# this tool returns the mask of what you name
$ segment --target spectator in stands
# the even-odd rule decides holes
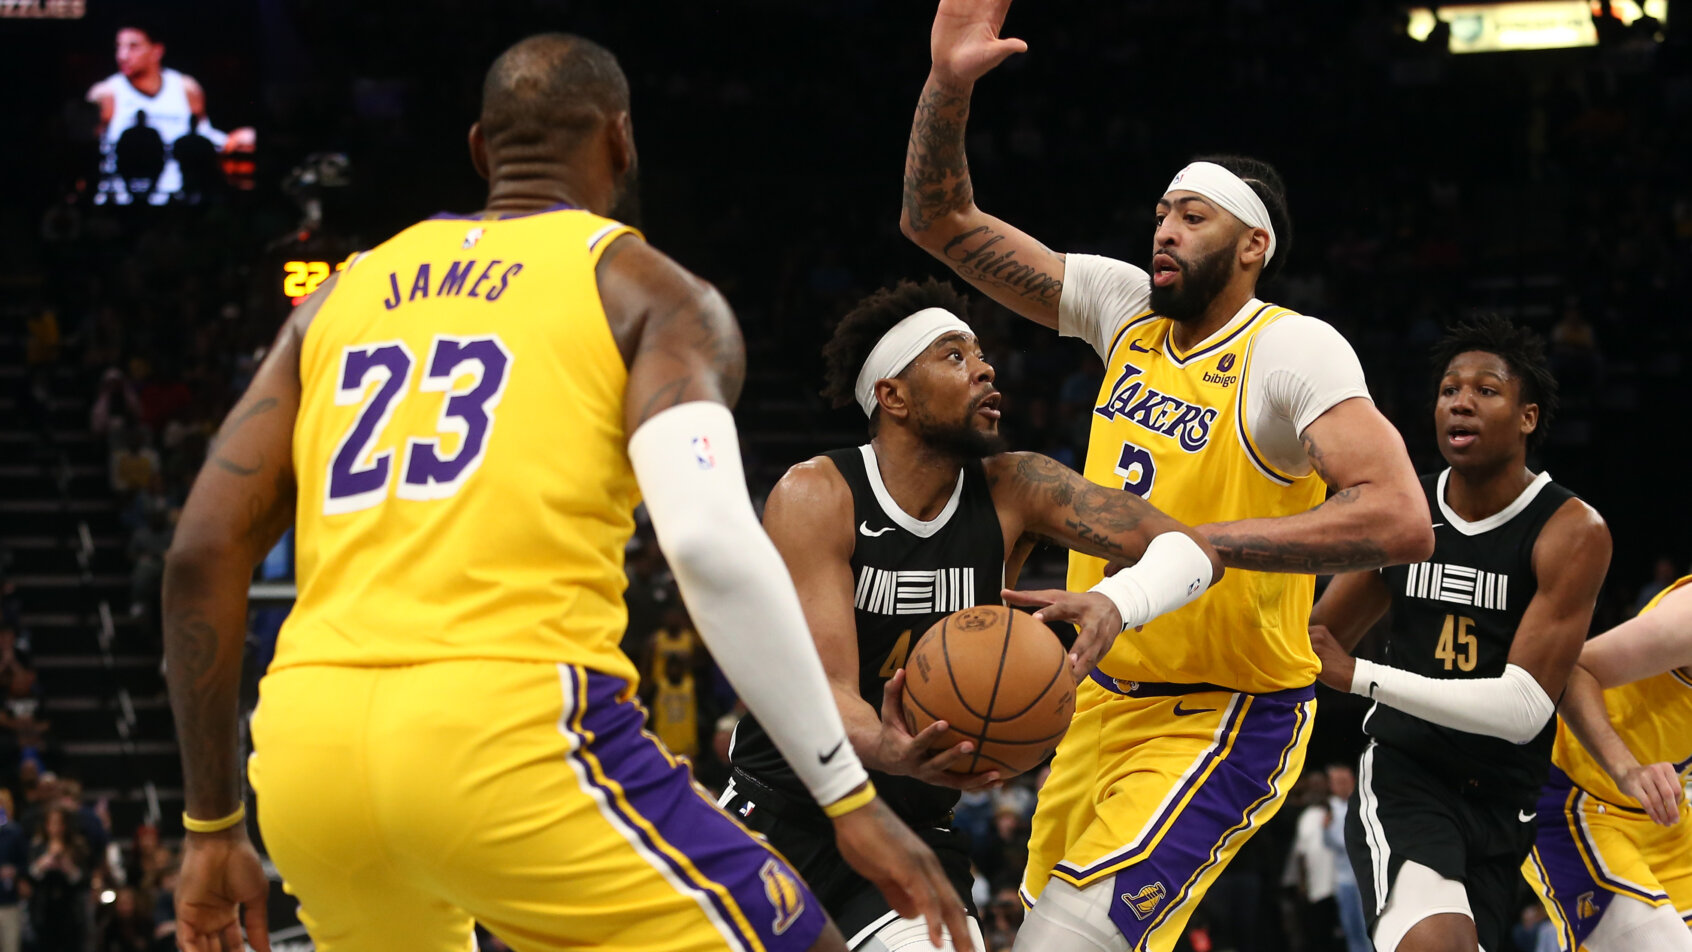
[[[8,776],[24,757],[39,757],[46,723],[38,718],[39,688],[28,650],[18,644],[17,629],[0,621],[0,767]]]
[[[130,590],[130,615],[136,618],[149,617],[158,603],[165,556],[173,539],[175,521],[180,511],[161,504],[150,505],[145,515],[143,524],[132,532],[128,547],[128,555],[132,563]]]
[[[113,901],[102,907],[94,952],[149,952],[153,945],[153,924],[147,911],[141,908],[136,890],[127,886],[116,889]]]
[[[1344,827],[1350,798],[1356,787],[1355,773],[1349,765],[1334,764],[1327,767],[1329,820],[1323,833],[1324,842],[1331,854],[1334,872],[1334,899],[1344,938],[1347,952],[1371,952],[1372,948],[1357,882],[1347,854],[1344,839]]]
[[[981,925],[986,946],[990,952],[1010,952],[1023,918],[1023,910],[1015,885],[1005,884],[996,889],[987,905]]]
[[[11,792],[0,789],[0,952],[20,952],[22,931],[22,911],[21,896],[23,873],[28,864],[28,836],[19,824],[12,819],[13,805]]]
[[[105,371],[90,414],[90,428],[97,435],[107,435],[112,432],[115,426],[125,420],[140,420],[142,412],[138,394],[134,386],[120,369],[112,367]]]
[[[127,499],[137,493],[155,488],[161,472],[161,465],[158,453],[151,447],[146,429],[136,423],[129,423],[120,431],[119,444],[110,455],[110,479],[112,490]]]
[[[1658,557],[1654,564],[1652,577],[1641,586],[1631,607],[1630,615],[1637,615],[1652,598],[1672,584],[1679,576],[1674,560],[1666,555]]]
[[[158,952],[172,952],[176,949],[175,934],[176,930],[174,896],[179,870],[175,857],[167,848],[159,847],[170,861],[160,869],[157,888],[153,892],[153,933],[155,940],[154,949]]]
[[[74,816],[59,804],[46,811],[42,828],[31,844],[29,874],[31,886],[30,915],[40,948],[56,950],[81,950],[86,934],[86,909],[89,851]]]
[[[1300,924],[1309,952],[1327,952],[1344,946],[1335,945],[1339,927],[1335,894],[1335,858],[1324,837],[1331,818],[1328,779],[1323,773],[1309,773],[1301,779],[1294,795],[1301,806],[1291,857],[1289,874],[1300,894]]]

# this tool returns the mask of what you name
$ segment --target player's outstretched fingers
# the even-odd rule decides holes
[[[1668,763],[1655,763],[1643,766],[1639,772],[1640,800],[1647,813],[1654,822],[1664,826],[1673,826],[1679,820],[1679,801],[1685,794],[1673,765]]]
[[[248,944],[257,952],[271,952],[268,931],[267,897],[261,895],[255,900],[250,900],[243,905],[242,913]],[[236,949],[242,949],[238,943]]]

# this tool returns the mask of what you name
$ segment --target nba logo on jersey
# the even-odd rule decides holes
[[[709,470],[713,468],[715,464],[707,436],[693,437],[692,444],[693,451],[699,470]]]
[[[766,861],[759,873],[765,889],[765,894],[776,914],[772,924],[772,931],[777,935],[783,935],[800,916],[804,910],[803,894],[797,879],[782,863],[773,858]]]
[[[473,248],[483,236],[485,232],[484,228],[480,227],[473,227],[467,233],[462,243],[461,248],[467,250]]]
[[[1121,898],[1132,910],[1138,919],[1145,920],[1153,914],[1157,907],[1166,896],[1166,887],[1159,881],[1147,885],[1133,893],[1124,893]]]

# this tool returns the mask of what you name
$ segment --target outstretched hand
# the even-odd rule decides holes
[[[978,774],[951,773],[947,768],[975,750],[973,742],[964,741],[936,753],[931,750],[950,725],[944,720],[937,720],[913,735],[908,729],[903,706],[903,691],[907,672],[901,667],[885,685],[881,714],[882,724],[878,745],[877,759],[879,768],[888,773],[911,776],[926,783],[958,790],[970,790],[999,785],[1000,775],[996,770]]]
[[[1026,51],[1028,45],[1021,39],[1003,38],[999,35],[1011,0],[941,0],[931,34],[931,53],[934,71],[943,79],[962,84],[973,83],[1011,55]]]
[[[849,866],[875,886],[901,918],[926,918],[930,944],[939,949],[948,933],[956,952],[975,952],[966,919],[965,907],[936,856],[880,798],[833,820],[837,847]]]
[[[1037,609],[1032,616],[1041,622],[1060,621],[1072,623],[1080,632],[1069,653],[1071,669],[1077,681],[1086,677],[1109,650],[1123,629],[1123,621],[1115,603],[1105,595],[1095,592],[1074,593],[1064,590],[1018,591],[1004,588],[1001,594],[1008,606]]]

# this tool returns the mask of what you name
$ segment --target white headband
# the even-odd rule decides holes
[[[1222,207],[1250,227],[1261,228],[1268,232],[1269,242],[1264,264],[1273,258],[1276,247],[1276,237],[1266,208],[1259,196],[1245,181],[1224,167],[1211,162],[1193,162],[1176,174],[1165,193],[1178,189],[1194,192]]]
[[[942,308],[930,307],[916,312],[898,322],[883,335],[865,360],[855,383],[854,393],[856,400],[867,416],[872,416],[877,406],[875,386],[879,380],[895,376],[901,372],[938,338],[953,333],[973,334],[972,328],[952,313]]]

